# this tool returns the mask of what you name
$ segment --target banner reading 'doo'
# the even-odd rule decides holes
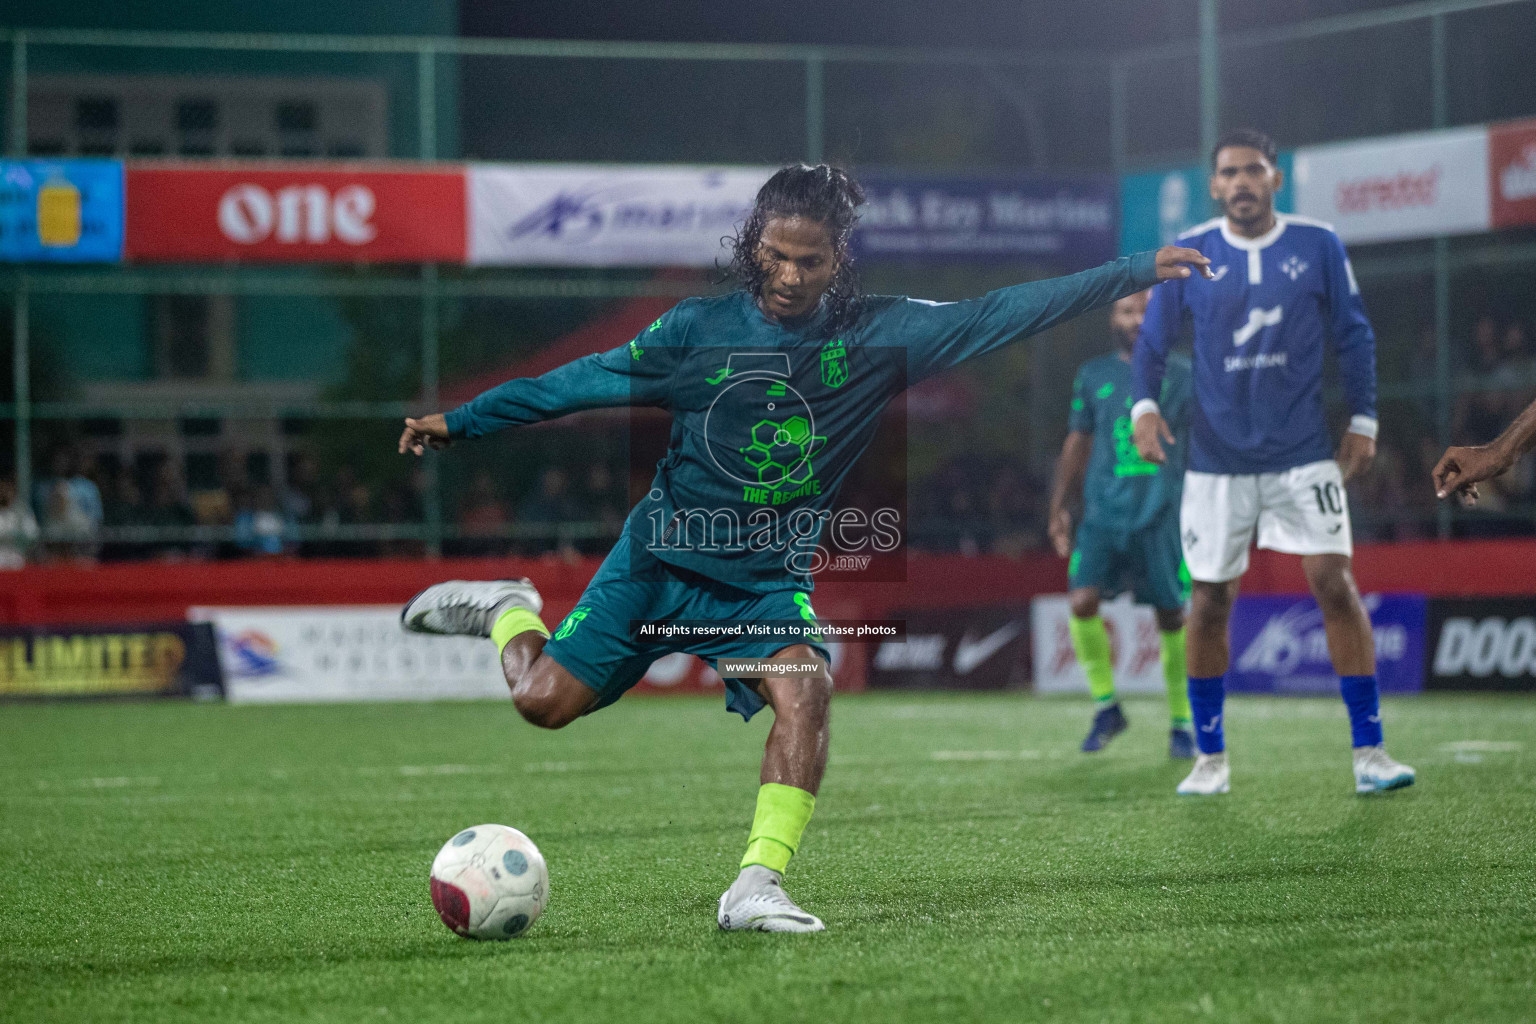
[[[1484,232],[1490,229],[1489,158],[1489,131],[1481,126],[1303,148],[1294,153],[1296,212],[1331,223],[1344,242],[1363,243]]]
[[[730,258],[722,239],[732,235],[747,217],[759,188],[773,172],[771,168],[731,168],[580,165],[514,166],[479,164],[468,168],[470,264],[573,266],[711,266]]]

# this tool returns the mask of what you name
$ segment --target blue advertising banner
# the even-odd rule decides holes
[[[1179,233],[1217,215],[1209,193],[1209,169],[1203,165],[1188,165],[1183,167],[1123,175],[1120,180],[1120,230],[1119,253],[1123,255],[1149,250],[1173,243]],[[1285,180],[1276,198],[1276,209],[1282,212],[1294,212],[1294,188],[1292,183],[1293,151],[1281,151],[1278,158]]]
[[[886,174],[871,172],[860,176],[867,198],[853,242],[856,254],[866,260],[1046,261],[1065,270],[1079,270],[1115,257],[1115,182],[1111,176],[1024,174],[978,178]]]
[[[122,162],[106,160],[0,160],[0,262],[115,262],[121,258],[124,234],[124,174]]]
[[[1338,693],[1338,679],[1330,662],[1321,612],[1311,597],[1239,596],[1234,604],[1230,627],[1232,657],[1225,684],[1229,692],[1284,694]],[[1362,596],[1372,623],[1376,647],[1378,684],[1383,693],[1417,693],[1424,688],[1424,656],[1428,600],[1425,596],[1406,594],[1368,594]]]

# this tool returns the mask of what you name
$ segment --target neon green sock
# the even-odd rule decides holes
[[[497,647],[499,655],[503,653],[508,643],[516,636],[529,631],[537,632],[547,639],[551,634],[537,615],[525,608],[513,607],[502,613],[494,623],[491,633],[491,638]]]
[[[1096,615],[1090,618],[1079,618],[1073,615],[1069,619],[1069,633],[1076,656],[1086,675],[1090,691],[1096,703],[1102,705],[1113,703],[1116,699],[1110,638],[1102,617]]]
[[[799,846],[803,832],[813,812],[816,797],[808,791],[787,785],[767,783],[760,787],[755,814],[748,845],[740,866],[761,865],[782,874]]]
[[[1182,627],[1173,631],[1160,631],[1161,647],[1161,659],[1172,724],[1174,728],[1189,729],[1192,723],[1192,713],[1188,695],[1188,686],[1186,664],[1185,629]]]

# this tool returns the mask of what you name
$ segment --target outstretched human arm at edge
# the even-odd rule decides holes
[[[1508,470],[1521,455],[1536,450],[1536,402],[1532,402],[1497,439],[1486,445],[1449,448],[1432,470],[1432,479],[1439,499],[1455,494],[1466,506],[1474,505],[1478,498],[1477,483],[1499,475]]]
[[[455,439],[480,437],[507,427],[535,423],[586,410],[609,407],[666,405],[670,398],[674,369],[667,350],[684,328],[673,321],[679,314],[673,309],[624,346],[578,359],[536,377],[513,379],[491,389],[451,411],[406,420],[398,451],[422,454],[426,447],[442,448]]]

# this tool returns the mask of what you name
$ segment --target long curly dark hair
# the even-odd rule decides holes
[[[837,267],[824,299],[828,313],[825,330],[832,335],[850,327],[858,315],[863,297],[849,243],[858,215],[857,208],[865,202],[864,190],[846,171],[826,164],[813,165],[797,164],[780,168],[759,190],[751,214],[732,241],[732,258],[727,271],[745,291],[759,298],[768,274],[757,255],[766,222],[775,217],[803,217],[828,227]]]

